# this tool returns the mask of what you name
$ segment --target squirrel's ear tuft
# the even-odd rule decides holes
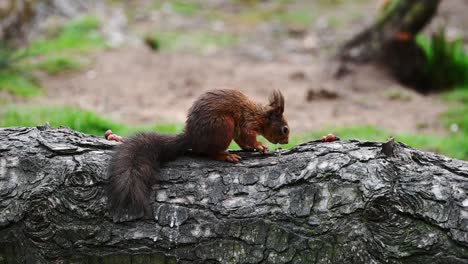
[[[282,94],[279,90],[276,90],[271,93],[269,100],[269,105],[272,109],[273,112],[278,115],[282,115],[284,111],[284,98]]]

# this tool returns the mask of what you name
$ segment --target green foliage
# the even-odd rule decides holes
[[[54,127],[65,126],[84,133],[102,136],[106,130],[110,129],[115,133],[123,136],[127,136],[140,131],[153,131],[161,133],[172,134],[178,133],[183,129],[183,125],[171,124],[161,124],[150,126],[130,126],[115,122],[109,119],[103,118],[92,112],[70,107],[50,107],[32,106],[24,107],[10,106],[5,108],[5,112],[0,112],[0,127],[19,126],[36,126],[41,125],[47,122]]]
[[[79,69],[83,66],[73,57],[60,55],[63,52],[84,52],[99,48],[105,47],[105,42],[98,32],[99,24],[97,18],[86,16],[72,20],[57,31],[55,36],[45,39],[36,40],[32,42],[30,46],[20,50],[10,50],[0,43],[0,90],[5,90],[14,95],[28,97],[38,95],[42,93],[37,80],[32,76],[35,69],[43,70],[52,75]]]
[[[397,140],[413,147],[436,152],[452,157],[460,159],[468,160],[468,87],[459,87],[458,89],[445,93],[442,97],[452,103],[448,111],[442,115],[442,119],[447,128],[450,130],[450,135],[442,136],[402,133],[395,135]],[[369,140],[375,140],[382,141],[389,137],[389,133],[379,129],[370,127],[356,127],[351,129],[347,128],[343,128],[335,130],[329,130],[345,138],[359,138]]]
[[[452,103],[449,109],[442,117],[443,120],[447,127],[449,127],[456,136],[460,136],[468,138],[468,85],[466,86],[457,88],[452,91],[445,93],[442,97],[446,100]]]
[[[107,129],[112,129],[116,131],[122,131],[124,126],[115,122],[102,118],[91,112],[68,107],[21,107],[21,108],[10,106],[0,117],[0,127],[17,126],[34,126],[41,125],[47,122],[53,127],[66,126],[82,132],[97,135],[103,135]]]
[[[309,26],[313,21],[316,15],[310,10],[290,10],[280,5],[272,7],[266,8],[251,8],[243,10],[237,14],[235,16],[232,20],[250,24],[255,24],[264,21],[272,21],[274,20],[279,21],[288,25],[299,26]]]
[[[176,134],[182,132],[184,125],[182,124],[176,124],[165,123],[161,124],[157,124],[152,126],[146,127],[141,127],[142,131],[155,131],[160,133],[171,134]]]
[[[176,51],[184,51],[191,50],[201,52],[208,51],[209,49],[227,47],[237,43],[237,38],[232,35],[224,33],[204,32],[160,32],[145,36],[145,42],[149,45],[155,45],[157,49]]]
[[[96,17],[89,16],[85,16],[74,19],[58,30],[57,36],[46,39],[40,39],[32,42],[26,51],[31,55],[44,55],[52,53],[57,53],[65,51],[72,51],[87,52],[95,49],[102,48],[106,46],[104,39],[100,35],[98,31],[100,24]]]
[[[5,112],[0,112],[0,127],[17,126],[34,126],[41,125],[47,122],[53,127],[66,126],[85,133],[101,136],[107,129],[111,129],[115,133],[123,136],[127,136],[140,131],[151,131],[168,134],[173,134],[180,133],[183,129],[183,124],[161,124],[150,126],[128,126],[99,116],[91,112],[69,107],[17,107],[11,106],[5,108]],[[394,135],[397,140],[413,147],[433,151],[456,158],[468,160],[468,136],[467,126],[468,122],[467,118],[457,114],[455,115],[464,119],[456,119],[461,128],[458,133],[454,133],[448,136],[438,136],[418,134],[407,134],[403,133]],[[392,135],[387,131],[371,126],[355,126],[353,127],[331,128],[319,131],[315,131],[300,135],[295,135],[291,136],[289,144],[283,145],[276,145],[268,142],[260,136],[259,140],[267,145],[271,151],[277,148],[290,148],[301,143],[313,140],[317,140],[329,133],[333,133],[338,136],[343,140],[350,139],[358,139],[374,141],[385,141]],[[230,145],[230,149],[240,149],[234,142]]]
[[[461,104],[463,105],[458,105],[453,107],[444,114],[443,117],[445,121],[445,123],[449,126],[455,125],[457,128],[454,130],[460,130],[465,134],[468,136],[468,104]]]
[[[38,84],[37,80],[33,77],[24,73],[16,71],[3,71],[5,72],[0,71],[0,90],[4,90],[14,95],[18,96],[27,97],[31,97],[42,94],[42,91]]]
[[[249,5],[249,6],[258,4],[259,0],[231,0],[231,2],[233,2],[235,4],[245,5]]]
[[[231,3],[242,6],[243,5],[248,7],[250,8],[267,1],[257,0],[230,0]],[[285,4],[291,3],[298,0],[276,0],[273,2],[284,5]]]
[[[295,146],[302,143],[314,140],[320,140],[324,136],[330,133],[332,133],[340,137],[341,140],[348,139],[358,139],[374,141],[384,141],[390,137],[390,133],[378,128],[371,126],[353,126],[355,127],[350,127],[332,128],[314,131],[309,132],[304,134],[297,134],[291,136],[288,144],[282,145],[276,145],[269,142],[265,138],[260,138],[260,141],[265,144],[271,149],[275,149],[279,147],[287,149]],[[235,149],[239,149],[236,144]]]
[[[448,102],[451,102],[468,104],[468,85],[466,86],[460,86],[450,91],[446,92],[443,95],[442,93],[442,98]]]
[[[447,156],[464,160],[468,160],[468,138],[461,134],[445,136],[422,135],[406,134],[401,134],[397,136],[398,141],[402,142],[413,147],[426,150],[435,152],[440,153]]]
[[[450,152],[455,157],[464,159],[468,159],[468,85],[464,85],[442,95],[442,98],[452,103],[450,109],[441,117],[446,125],[451,131],[450,140],[441,144],[441,148],[445,151]]]
[[[189,16],[193,15],[197,13],[201,10],[201,8],[199,4],[194,2],[184,1],[176,0],[178,1],[172,1],[171,4],[173,11],[184,15],[189,15]]]
[[[330,133],[334,133],[342,139],[358,139],[374,141],[384,141],[390,137],[390,133],[383,129],[372,126],[363,126],[343,127],[331,130],[325,130],[319,134],[322,136]],[[314,134],[317,135],[317,132]]]
[[[26,57],[23,53],[16,52],[8,48],[4,44],[0,43],[0,90],[4,90],[14,95],[20,96],[29,97],[36,95],[41,94],[41,90],[33,76],[23,69],[22,63]]]
[[[432,89],[438,89],[436,90],[451,88],[454,86],[468,84],[468,54],[465,53],[462,40],[458,40],[452,41],[448,40],[443,30],[440,30],[429,39],[419,34],[416,39],[417,43],[424,51],[427,61],[424,70],[424,79],[428,82]]]
[[[160,39],[159,37],[155,35],[151,36],[152,35],[146,35],[144,38],[144,40],[145,44],[149,47],[154,51],[159,51],[160,49],[161,44],[160,43]]]
[[[260,9],[248,8],[250,9],[243,10],[237,14],[233,17],[232,21],[240,22],[250,24],[255,24],[263,21],[267,21],[271,20],[276,17],[277,17],[278,10],[276,9]]]
[[[343,140],[350,139],[357,139],[375,141],[386,141],[390,136],[394,136],[396,140],[412,147],[435,152],[455,158],[468,160],[468,140],[467,133],[463,132],[446,136],[440,136],[420,134],[414,134],[404,133],[392,134],[382,129],[371,126],[356,126],[352,127],[345,127],[325,130],[317,132],[309,133],[302,137],[304,142],[313,139],[318,139],[329,133],[333,133],[338,136]]]
[[[18,69],[19,62],[20,62],[25,58],[24,54],[20,54],[15,52],[11,49],[7,47],[4,43],[0,42],[0,72],[15,71],[19,70]]]
[[[272,151],[278,147],[285,148],[290,148],[301,143],[313,140],[319,140],[323,136],[332,133],[340,137],[341,140],[356,139],[374,141],[386,141],[389,137],[394,136],[396,140],[412,147],[440,153],[447,156],[460,159],[468,160],[468,132],[463,132],[446,136],[439,136],[420,134],[399,133],[394,135],[383,129],[372,126],[355,126],[351,127],[347,127],[331,128],[318,131],[314,131],[299,135],[292,135],[289,141],[289,144],[283,145],[275,145],[270,143],[261,137],[260,141],[267,145]],[[239,147],[233,142],[230,147],[232,149],[239,149]]]
[[[81,69],[82,68],[82,64],[80,63],[75,59],[71,57],[63,56],[52,56],[46,58],[37,64],[37,68],[46,72],[51,75],[57,75],[66,72],[68,72]]]
[[[278,19],[284,23],[292,25],[307,26],[308,26],[313,22],[314,16],[314,15],[311,10],[295,10],[293,11],[279,12],[275,15]]]
[[[390,15],[395,13],[395,11],[397,8],[401,8],[401,5],[404,4],[401,0],[389,0],[391,1],[387,1],[384,5],[382,5],[380,10],[378,19],[381,23],[385,21]]]

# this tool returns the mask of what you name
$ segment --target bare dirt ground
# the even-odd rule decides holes
[[[82,73],[47,80],[48,94],[47,98],[40,99],[42,104],[55,103],[78,106],[85,109],[91,109],[103,115],[131,124],[154,123],[162,122],[181,123],[185,121],[186,112],[195,98],[205,91],[218,88],[237,88],[254,98],[265,103],[270,92],[275,89],[282,90],[286,99],[286,112],[292,131],[301,132],[322,128],[328,126],[340,126],[362,124],[377,125],[397,132],[439,131],[441,127],[437,121],[438,115],[444,111],[445,107],[437,98],[419,95],[402,87],[371,66],[361,68],[355,73],[340,81],[334,80],[321,68],[322,64],[305,65],[276,62],[251,62],[228,55],[211,57],[204,57],[186,54],[155,54],[144,47],[137,47],[114,50],[97,55],[93,69]],[[306,100],[310,90],[318,92],[324,90],[337,95],[334,99],[321,98]],[[402,93],[401,99],[388,93],[389,89],[396,94]]]
[[[286,112],[292,131],[297,133],[334,126],[373,125],[385,128],[393,132],[436,133],[445,133],[438,116],[447,108],[436,96],[423,96],[401,86],[376,67],[372,65],[355,68],[352,73],[339,80],[334,79],[331,73],[335,65],[324,56],[311,56],[308,60],[290,59],[305,57],[304,53],[283,53],[270,59],[257,59],[239,54],[239,49],[225,50],[208,55],[176,52],[153,52],[142,43],[138,43],[94,54],[91,68],[81,72],[58,77],[44,77],[42,83],[47,89],[47,95],[32,102],[44,105],[56,104],[77,106],[129,124],[180,123],[184,122],[187,110],[196,97],[207,90],[221,88],[234,88],[242,90],[256,100],[266,102],[269,93],[275,89],[282,90],[286,99]],[[344,38],[351,34],[343,29],[340,35]],[[450,13],[443,7],[441,12]],[[365,21],[370,20],[366,17],[360,22]],[[308,29],[312,34],[317,31]],[[366,8],[373,9],[367,4]]]

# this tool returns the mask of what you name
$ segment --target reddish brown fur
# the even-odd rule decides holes
[[[283,134],[280,128],[288,125],[282,115],[284,110],[284,100],[282,96],[279,92],[275,92],[270,100],[270,106],[265,106],[257,103],[251,100],[241,92],[237,90],[215,90],[206,93],[199,98],[193,105],[189,111],[185,132],[189,138],[196,139],[192,144],[192,149],[195,153],[204,154],[211,154],[225,151],[233,138],[244,149],[255,149],[260,143],[257,144],[256,137],[257,134],[263,135],[270,141],[274,143],[287,143],[289,133]]]
[[[124,212],[132,214],[150,213],[149,204],[147,200],[151,186],[154,182],[153,174],[161,163],[174,159],[190,148],[196,154],[207,156],[214,159],[232,162],[239,162],[240,156],[225,152],[233,138],[243,150],[257,150],[264,153],[268,150],[264,145],[256,140],[256,135],[262,135],[271,142],[284,144],[288,142],[289,130],[286,120],[283,116],[284,106],[284,99],[279,91],[274,92],[270,98],[270,105],[261,105],[251,100],[239,90],[215,90],[203,94],[190,108],[184,132],[177,136],[161,135],[149,133],[139,134],[125,141],[114,154],[109,167],[109,198],[111,207],[119,213]]]

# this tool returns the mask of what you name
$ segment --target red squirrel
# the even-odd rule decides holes
[[[132,215],[152,215],[148,199],[151,189],[156,179],[154,173],[161,164],[175,159],[189,150],[198,155],[206,156],[215,160],[237,163],[242,158],[238,155],[227,152],[228,147],[233,139],[243,150],[255,150],[265,154],[268,150],[266,146],[256,140],[257,135],[261,135],[273,143],[287,144],[289,137],[289,126],[283,114],[284,110],[284,98],[280,91],[276,91],[271,94],[268,106],[253,101],[240,91],[226,89],[209,91],[200,96],[193,104],[189,111],[185,129],[179,135],[165,135],[153,133],[139,133],[125,140],[110,132],[106,132],[106,139],[118,141],[123,141],[112,156],[108,170],[109,181],[108,194],[111,210],[118,213],[126,213]]]

